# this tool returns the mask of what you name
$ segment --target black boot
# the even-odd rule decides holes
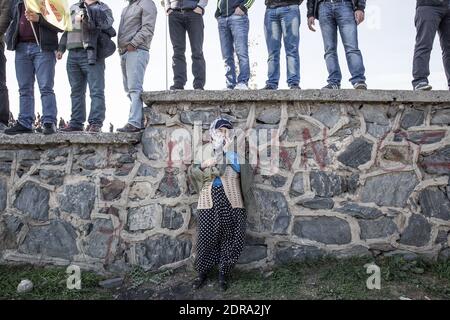
[[[199,273],[198,277],[194,280],[193,284],[193,288],[195,289],[199,289],[205,285],[207,278],[207,274],[205,273]]]
[[[219,286],[222,291],[226,291],[228,288],[227,278],[226,274],[220,273],[219,274]]]

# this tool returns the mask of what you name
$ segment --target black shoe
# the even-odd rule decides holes
[[[301,90],[301,87],[298,85],[293,85],[289,87],[291,90]]]
[[[193,284],[193,288],[197,290],[198,289],[199,289],[205,285],[207,279],[207,275],[205,274],[199,274],[197,278],[194,280]]]
[[[267,85],[262,89],[265,90],[277,90],[277,88]]]
[[[48,135],[56,133],[56,125],[52,123],[44,123],[43,126],[43,130],[42,132],[44,135]]]
[[[141,130],[141,129],[134,126],[130,124],[127,124],[122,128],[117,129],[118,132],[127,133],[131,133],[140,132]]]
[[[361,90],[367,90],[368,88],[366,83],[364,82],[359,82],[357,83],[356,83],[353,85],[354,89]]]
[[[338,90],[340,89],[340,85],[336,84],[333,84],[331,83],[327,85],[322,88],[323,89]]]
[[[418,84],[414,87],[414,91],[428,91],[432,90],[432,86],[430,85],[426,82],[422,82]]]
[[[82,127],[78,128],[79,127],[75,127],[69,124],[69,125],[63,128],[60,128],[59,131],[62,132],[66,133],[75,132],[82,132],[84,131]]]
[[[221,273],[219,275],[219,286],[221,290],[222,291],[226,291],[228,289],[228,285],[226,277],[227,276]]]
[[[5,129],[4,133],[8,135],[27,134],[35,132],[31,129],[27,128],[23,126],[18,122],[14,125],[15,126]]]
[[[195,87],[194,90],[199,90],[203,91],[205,89],[202,87]]]
[[[174,85],[170,87],[170,90],[184,90],[184,88],[185,87],[181,86]]]

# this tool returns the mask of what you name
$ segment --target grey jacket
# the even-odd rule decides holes
[[[0,42],[3,42],[4,35],[11,21],[9,13],[10,5],[10,0],[0,0]]]
[[[165,10],[167,11],[170,9],[194,9],[197,7],[203,8],[203,12],[208,3],[208,0],[164,0],[165,2]]]
[[[129,5],[123,10],[119,27],[118,36],[118,46],[119,50],[125,48],[130,44],[136,48],[139,49],[149,50],[151,42],[153,38],[157,15],[157,9],[155,3],[151,0],[129,0]]]

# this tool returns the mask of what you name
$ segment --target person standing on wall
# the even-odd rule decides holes
[[[165,9],[169,19],[169,31],[174,53],[172,60],[172,64],[174,76],[173,80],[174,84],[170,88],[170,90],[183,90],[187,80],[187,69],[185,53],[186,49],[186,33],[188,34],[192,55],[192,72],[194,76],[193,88],[199,90],[203,90],[206,82],[206,66],[203,53],[204,27],[203,15],[209,0],[165,0]]]
[[[437,32],[439,34],[445,72],[447,78],[449,91],[450,89],[450,0],[417,0],[417,4],[415,20],[415,24],[417,32],[413,64],[413,79],[412,84],[414,90],[427,91],[433,88],[429,85],[428,78],[430,74],[429,63],[435,37]]]
[[[105,57],[98,57],[99,50],[97,50],[98,34],[91,39],[89,39],[92,33],[101,32],[110,32],[108,36],[115,36],[115,32],[112,27],[114,20],[111,9],[104,2],[93,0],[80,0],[70,8],[73,30],[64,33],[60,41],[57,57],[59,61],[67,49],[69,52],[67,63],[67,72],[71,89],[72,112],[69,124],[60,128],[60,132],[76,132],[84,130],[84,123],[86,120],[86,90],[88,84],[91,98],[91,107],[86,131],[92,133],[101,132],[106,110],[104,89],[105,91]],[[90,43],[94,44],[91,46],[87,45]]]
[[[154,33],[157,16],[157,9],[155,3],[151,0],[127,0],[128,4],[122,12],[118,35],[118,44],[121,61],[124,87],[131,102],[130,112],[128,122],[124,127],[117,129],[118,132],[138,132],[142,130],[143,126],[143,103],[141,96],[143,89],[144,78],[149,59],[149,52]]]
[[[250,66],[248,50],[248,44],[249,24],[248,11],[253,4],[255,0],[218,0],[218,5],[215,15],[218,21],[219,34],[221,46],[222,55],[225,62],[226,70],[226,89],[248,90],[248,83],[250,79]],[[236,78],[236,66],[234,56],[236,52],[239,64],[239,76]]]
[[[58,33],[63,31],[49,23],[44,19],[42,15],[27,11],[23,0],[11,0],[10,17],[12,19],[6,34],[7,49],[15,52],[15,64],[20,96],[20,109],[17,123],[12,127],[5,130],[5,134],[12,135],[27,133],[33,133],[33,124],[35,116],[34,84],[36,79],[40,90],[43,113],[42,121],[44,134],[52,134],[56,132],[57,116],[57,105],[53,87],[54,85],[56,58],[55,52],[58,50]]]
[[[10,21],[10,16],[9,12],[10,8],[10,0],[0,0],[0,133],[4,131],[8,127],[9,117],[9,103],[8,90],[6,84],[6,58],[4,53],[5,49],[4,39],[4,35],[9,25]]]
[[[299,55],[300,27],[301,19],[299,6],[302,4],[303,0],[265,0],[266,8],[264,23],[266,41],[268,52],[268,79],[264,89],[269,90],[277,90],[280,76],[280,56],[282,37],[286,54],[287,78],[287,82],[290,89],[300,89],[300,59]]]
[[[338,30],[341,36],[346,55],[347,63],[352,76],[350,81],[355,89],[359,89],[366,90],[367,88],[363,58],[358,43],[358,26],[365,20],[365,14],[366,0],[307,0],[307,6],[308,28],[315,33],[315,20],[319,19],[325,50],[325,60],[329,74],[328,83],[323,89],[340,89],[341,85],[342,75],[339,63],[337,50]]]

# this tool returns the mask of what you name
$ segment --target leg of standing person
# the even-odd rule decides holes
[[[443,18],[439,27],[439,33],[443,59],[444,68],[446,75],[448,83],[448,88],[450,91],[450,1],[449,3],[449,7],[446,14]]]
[[[91,102],[91,106],[89,115],[88,120],[89,125],[92,132],[97,132],[101,131],[105,118],[106,106],[104,89],[105,91],[105,59],[101,60],[97,60],[94,65],[86,65],[87,69],[87,80],[89,87]]]
[[[192,73],[194,76],[194,80],[193,85],[194,89],[204,89],[205,84],[206,80],[206,65],[203,53],[204,31],[204,23],[202,15],[194,12],[195,11],[191,11],[187,13],[186,20],[187,25],[186,27],[189,38],[192,54]]]
[[[345,3],[341,3],[336,9],[336,19],[346,55],[347,62],[351,76],[350,82],[354,85],[361,83],[365,83],[366,79],[365,74],[365,69],[362,54],[359,48],[358,39],[358,27],[356,21],[352,3],[349,2]]]
[[[84,50],[70,50],[67,60],[67,69],[68,77],[71,88],[71,94],[72,110],[70,123],[70,127],[82,131],[86,120],[86,100],[87,78],[86,71],[83,65],[87,63]]]
[[[281,40],[282,34],[281,21],[277,13],[277,9],[273,8],[267,8],[265,13],[264,26],[266,43],[268,51],[268,79],[266,83],[266,89],[277,89],[278,87],[280,75],[280,60]]]
[[[301,19],[299,7],[298,5],[293,5],[282,8],[284,9],[281,18],[281,23],[286,54],[287,80],[288,86],[291,88],[298,87],[300,83],[300,59],[299,54],[300,32],[300,27]]]
[[[173,11],[169,16],[169,29],[170,37],[173,48],[174,54],[173,52],[172,65],[174,77],[173,80],[173,89],[183,89],[187,81],[187,70],[185,53],[186,49],[186,27],[184,19],[184,14],[177,11]]]
[[[342,80],[342,75],[339,63],[337,51],[337,39],[338,41],[337,32],[337,23],[334,10],[333,3],[327,3],[321,3],[319,9],[319,21],[324,44],[325,54],[324,56],[329,76],[327,81],[329,85],[335,88],[339,88]]]
[[[4,52],[5,49],[3,41],[0,40],[0,130],[4,129],[8,126],[9,118],[9,103],[8,90],[6,84],[6,58]]]
[[[434,41],[441,19],[439,8],[428,6],[421,6],[416,9],[415,24],[417,32],[415,49],[413,61],[413,79],[412,83],[415,90],[423,86],[427,89],[432,89],[428,85],[428,78],[430,74],[429,63]]]
[[[233,38],[234,47],[238,58],[239,68],[239,73],[237,81],[239,89],[247,89],[250,78],[250,65],[248,44],[249,24],[249,19],[247,15],[241,16],[234,14],[230,18],[230,25]]]
[[[228,18],[220,16],[217,20],[218,20],[218,29],[219,33],[222,56],[225,64],[226,72],[225,74],[226,78],[226,85],[228,89],[234,89],[237,83],[236,80],[236,71],[234,55],[233,38],[230,28],[228,24]]]

